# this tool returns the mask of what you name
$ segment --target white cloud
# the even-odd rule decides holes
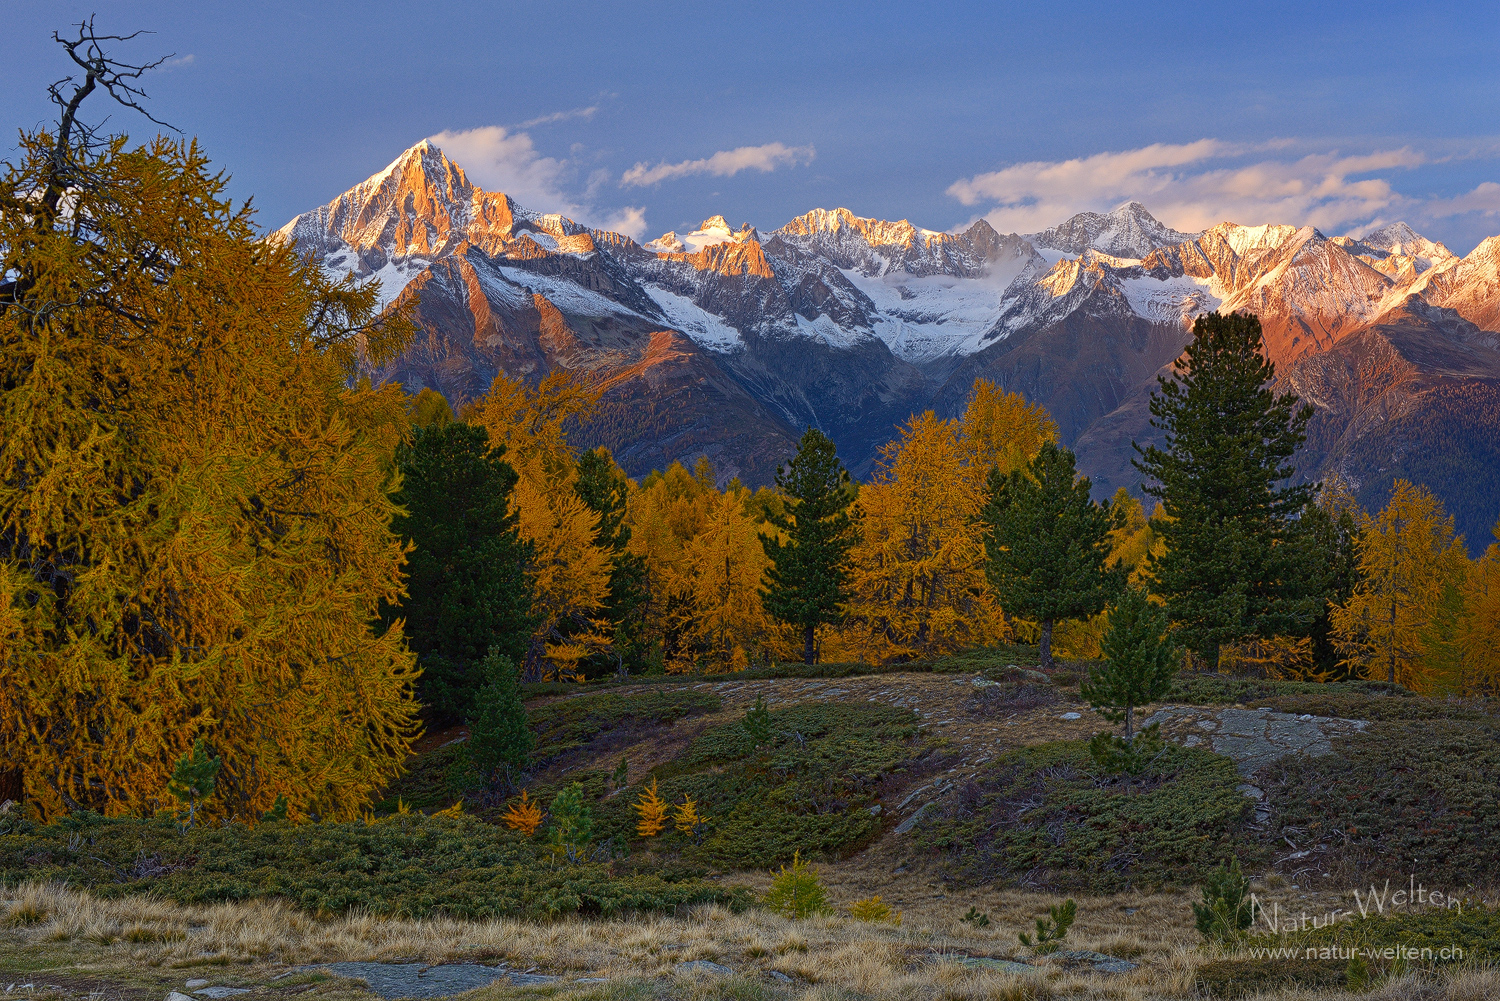
[[[695,175],[731,176],[749,168],[768,173],[782,166],[795,166],[812,162],[815,156],[814,146],[790,147],[778,142],[757,146],[747,146],[728,151],[720,151],[707,158],[683,161],[675,164],[659,163],[654,167],[640,161],[622,175],[621,186],[648,186],[666,180]]]
[[[1320,153],[1297,157],[1273,156],[1290,148],[1287,142],[1248,146],[1203,139],[1186,145],[1161,144],[1063,161],[1022,163],[955,182],[947,192],[965,205],[994,204],[985,217],[1000,231],[1034,232],[1055,224],[1082,210],[1104,211],[1128,199],[1141,200],[1161,221],[1184,232],[1202,230],[1220,222],[1311,224],[1329,232],[1396,211],[1417,208],[1417,203],[1395,191],[1387,179],[1362,175],[1415,168],[1431,161],[1425,154],[1405,147],[1356,155]]]
[[[175,58],[170,58],[162,63],[162,68],[169,69],[186,67],[195,64],[196,58],[194,54],[190,53],[183,56]]]
[[[552,113],[534,118],[521,123],[518,127],[522,129],[580,118],[586,120],[591,119],[599,110],[598,104],[588,107],[571,109]]]
[[[642,240],[647,231],[644,207],[625,207],[608,216],[597,228],[620,233],[638,241]]]
[[[486,126],[468,130],[446,130],[429,138],[481,188],[488,191],[505,193],[526,209],[546,213],[558,213],[588,226],[618,232],[639,240],[647,230],[644,207],[600,208],[582,202],[566,192],[568,183],[577,173],[571,162],[541,155],[526,132],[513,132],[502,126]],[[592,185],[585,197],[591,202],[594,192]]]
[[[1455,197],[1446,199],[1436,199],[1426,202],[1423,207],[1426,214],[1435,218],[1445,218],[1474,212],[1489,215],[1500,215],[1500,183],[1492,182],[1483,182],[1471,191]]]

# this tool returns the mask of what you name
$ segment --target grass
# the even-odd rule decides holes
[[[478,922],[436,918],[417,921],[359,914],[318,918],[271,900],[190,906],[150,897],[105,898],[35,883],[0,889],[0,919],[17,905],[44,910],[48,918],[24,927],[0,927],[0,968],[18,973],[43,969],[52,983],[89,980],[73,997],[104,988],[105,996],[159,996],[194,976],[255,989],[255,997],[300,997],[314,1001],[370,998],[344,981],[310,973],[287,976],[297,966],[345,961],[501,963],[563,977],[554,985],[520,989],[500,984],[470,995],[477,999],[555,999],[559,1001],[836,1001],[979,1001],[1097,997],[1126,1001],[1203,997],[1198,987],[1224,957],[1198,950],[1185,895],[1135,894],[1083,898],[1069,945],[1135,958],[1142,966],[1130,974],[1102,976],[1044,959],[1034,974],[1017,975],[961,965],[962,956],[1022,957],[1014,935],[1053,898],[1026,893],[989,894],[973,899],[994,918],[991,926],[977,929],[959,922],[962,907],[949,900],[907,906],[902,926],[869,923],[838,915],[797,921],[755,909],[738,913],[713,905],[678,914],[590,920],[572,917],[545,924],[511,918]],[[1479,1001],[1500,995],[1500,972],[1466,969],[1408,973],[1376,985],[1370,1001]],[[1269,988],[1262,996],[1307,1001],[1350,997],[1339,990]],[[678,965],[697,958],[720,963],[734,970],[729,978],[683,974]],[[153,941],[131,943],[123,933],[137,924],[172,932]],[[604,977],[603,983],[578,983],[580,977]]]
[[[602,735],[626,727],[636,728],[662,726],[690,716],[717,712],[721,706],[720,697],[710,692],[686,688],[678,690],[643,690],[626,695],[608,691],[580,694],[527,709],[528,725],[538,740],[533,757],[538,761],[546,761],[594,741]]]
[[[1062,741],[1022,748],[1001,756],[944,808],[920,839],[945,855],[950,872],[964,884],[1029,885],[1071,891],[1101,892],[1133,887],[1194,884],[1229,855],[1257,856],[1246,825],[1252,807],[1238,789],[1240,780],[1230,760],[1206,751],[1167,745],[1148,771],[1134,780],[1103,773],[1091,759],[1084,741]]]

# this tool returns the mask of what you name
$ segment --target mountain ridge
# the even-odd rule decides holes
[[[371,377],[440,389],[457,405],[482,393],[497,372],[534,380],[557,367],[586,372],[604,385],[610,444],[630,474],[703,455],[752,484],[767,482],[803,426],[818,425],[833,437],[855,475],[869,475],[879,447],[911,413],[932,407],[945,417],[959,413],[974,378],[989,378],[1048,406],[1100,492],[1138,488],[1127,441],[1150,439],[1143,401],[1186,343],[1193,318],[1209,310],[1258,314],[1282,382],[1310,393],[1323,423],[1304,457],[1303,479],[1335,475],[1366,492],[1393,467],[1371,443],[1396,423],[1428,427],[1414,416],[1454,386],[1500,382],[1500,236],[1461,258],[1398,222],[1356,238],[1326,236],[1311,226],[1219,224],[1195,235],[1172,230],[1134,201],[1107,213],[1080,213],[1039,234],[1000,234],[982,218],[954,233],[859,216],[844,208],[814,209],[769,232],[712,215],[689,234],[668,233],[647,243],[525,208],[503,194],[482,191],[435,146],[425,141],[322,207],[297,216],[278,232],[332,272],[381,281],[382,301],[414,307],[423,334],[406,356]],[[1477,502],[1461,513],[1467,531],[1500,513]],[[1406,373],[1389,384],[1346,374],[1361,367]],[[1351,407],[1349,393],[1373,393],[1381,407]],[[1440,495],[1475,493],[1463,484],[1435,484]]]

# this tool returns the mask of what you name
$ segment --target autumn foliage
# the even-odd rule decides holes
[[[0,185],[0,420],[0,758],[21,770],[26,797],[47,817],[83,806],[111,815],[164,808],[173,764],[200,740],[223,762],[209,810],[253,820],[283,797],[291,816],[354,817],[398,771],[414,734],[413,660],[399,632],[374,629],[379,605],[402,591],[403,546],[392,533],[393,447],[405,430],[404,394],[346,381],[358,337],[376,355],[400,342],[400,323],[372,326],[375,291],[329,280],[289,249],[261,241],[246,210],[233,208],[198,145],[158,140],[133,150],[122,137],[95,149],[29,134]],[[53,199],[59,162],[67,163],[66,197]]]

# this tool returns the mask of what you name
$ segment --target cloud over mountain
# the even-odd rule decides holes
[[[727,151],[720,151],[707,158],[683,161],[674,164],[662,163],[652,166],[640,161],[622,175],[621,186],[647,186],[670,180],[693,175],[732,176],[748,168],[768,173],[782,166],[795,166],[810,163],[817,154],[813,146],[789,147],[778,141],[758,146],[746,146]]]

